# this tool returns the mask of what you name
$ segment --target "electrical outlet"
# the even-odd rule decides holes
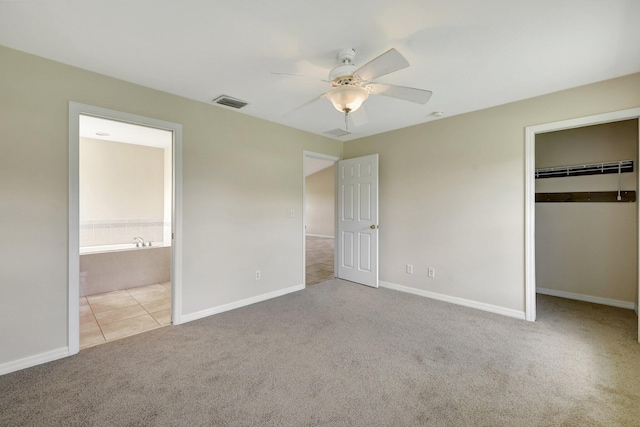
[[[413,274],[413,265],[409,264],[407,264],[406,267],[406,272],[409,274]]]
[[[435,268],[428,268],[428,277],[431,278],[435,278]]]
[[[255,275],[255,280],[260,280],[261,278],[261,274],[260,270],[256,270]]]
[[[295,210],[293,209],[289,209],[288,212],[288,218],[292,218],[295,217]]]

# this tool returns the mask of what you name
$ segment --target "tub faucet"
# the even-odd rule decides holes
[[[143,238],[141,237],[134,237],[134,242],[135,240],[136,247],[142,247],[146,246]]]

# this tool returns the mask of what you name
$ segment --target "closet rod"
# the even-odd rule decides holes
[[[578,165],[552,167],[546,168],[539,168],[535,170],[535,179],[548,178],[585,175],[608,174],[622,172],[633,172],[634,168],[633,160],[624,160],[622,161],[616,161],[595,163]]]

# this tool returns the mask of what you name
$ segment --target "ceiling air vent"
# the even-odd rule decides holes
[[[224,95],[218,97],[213,100],[214,103],[233,108],[238,109],[245,107],[248,103],[244,101]]]
[[[325,134],[336,137],[340,137],[348,135],[349,135],[352,133],[345,130],[337,128],[329,131],[324,132],[324,134]]]

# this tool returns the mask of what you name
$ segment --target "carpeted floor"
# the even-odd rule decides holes
[[[293,294],[179,326],[167,327],[86,350],[75,356],[0,377],[0,426],[53,426],[147,426],[419,426],[640,426],[640,345],[637,341],[637,317],[632,311],[539,295],[537,322],[531,323],[385,289],[374,289],[334,279]]]

